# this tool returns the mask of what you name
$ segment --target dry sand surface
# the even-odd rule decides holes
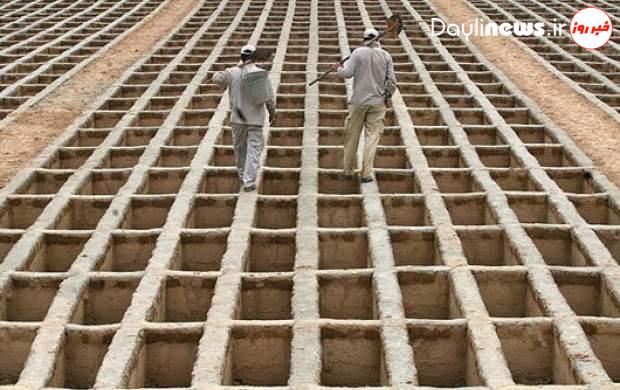
[[[532,56],[515,42],[515,37],[472,37],[472,41],[482,53],[500,69],[526,94],[561,128],[568,133],[579,146],[593,161],[616,185],[620,185],[620,126],[617,122],[546,69]],[[471,22],[483,15],[473,10],[462,0],[432,0],[447,18],[449,22],[461,24]]]
[[[4,128],[0,129],[0,188],[3,188],[6,184],[20,169],[24,167],[81,115],[98,96],[115,82],[126,69],[151,50],[156,43],[171,31],[197,4],[198,0],[179,0],[169,3],[143,25],[128,35],[124,39],[86,67],[75,76],[35,106],[21,114]]]

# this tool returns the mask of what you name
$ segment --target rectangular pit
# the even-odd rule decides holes
[[[319,269],[349,269],[368,268],[370,265],[370,257],[368,239],[366,231],[354,230],[356,231],[336,232],[319,232]]]
[[[259,186],[259,194],[264,195],[297,195],[299,188],[299,182],[300,174],[299,170],[282,170],[264,169],[263,173],[262,180]]]
[[[321,274],[319,277],[319,297],[320,317],[332,319],[361,320],[369,320],[377,318],[377,312],[373,288],[372,274],[363,273],[358,273],[354,275],[341,274]]]
[[[429,214],[425,206],[424,196],[420,195],[414,195],[412,196],[383,196],[382,199],[387,224],[393,226],[423,226],[430,225]]]
[[[287,386],[290,374],[292,331],[289,327],[261,326],[239,326],[231,329],[223,381],[224,386]],[[268,355],[269,359],[260,358]]]
[[[620,383],[620,354],[617,353],[620,349],[620,327],[618,324],[591,322],[584,322],[582,325],[592,348],[596,356],[600,361],[611,380],[616,383]]]
[[[170,388],[191,387],[192,373],[197,354],[199,341],[202,335],[202,329],[159,329],[157,330],[147,330],[142,337],[141,345],[137,354],[133,359],[131,372],[127,384],[129,388]]]
[[[5,286],[5,288],[0,295],[0,320],[5,321],[39,322],[44,320],[60,286],[62,279],[54,277],[39,277],[36,279],[13,277]]]
[[[545,321],[528,324],[507,322],[503,323],[496,323],[496,331],[501,343],[503,353],[515,383],[522,385],[576,384],[577,380],[574,376],[572,368],[564,350],[558,341],[556,332],[552,323]]]
[[[184,169],[151,169],[149,172],[140,192],[141,194],[150,195],[173,194],[178,193],[183,183],[188,171]]]
[[[419,193],[420,189],[413,171],[381,171],[375,170],[375,174],[380,194],[406,194]]]
[[[102,170],[93,170],[80,189],[79,194],[82,195],[116,195],[120,189],[124,186],[128,179],[131,172],[130,170],[120,170],[122,171],[114,170],[110,171]]]
[[[527,227],[526,231],[528,235],[532,240],[543,258],[546,264],[552,266],[563,266],[586,267],[592,265],[592,261],[587,254],[583,251],[579,242],[572,235],[571,231],[566,229],[558,228]]]
[[[296,253],[296,240],[295,233],[277,234],[271,233],[255,232],[251,233],[249,252],[245,268],[247,272],[288,272],[293,271]]]
[[[474,275],[476,279],[481,296],[488,312],[491,317],[539,317],[544,315],[536,293],[532,288],[526,272],[520,271],[475,271]]]
[[[545,195],[541,196],[537,195],[508,195],[508,201],[509,205],[514,212],[521,223],[562,224],[562,220],[557,210]]]
[[[404,313],[406,318],[433,320],[445,320],[458,318],[462,317],[452,288],[450,279],[447,272],[416,271],[414,272],[398,272],[398,280],[401,291]]]
[[[434,178],[441,193],[467,193],[483,191],[482,187],[475,179],[469,170],[437,170],[432,172]]]
[[[30,257],[27,263],[26,270],[34,272],[67,272],[78,257],[90,237],[90,234],[64,234],[46,233],[37,244],[34,254]]]
[[[593,272],[555,271],[553,273],[554,279],[567,302],[576,315],[581,316],[612,317],[620,317],[620,304],[609,290],[605,277],[599,273]]]
[[[240,189],[240,181],[236,169],[206,169],[205,175],[199,189],[199,193],[220,194],[237,194]]]
[[[360,186],[359,181],[356,177],[347,176],[339,172],[319,172],[319,181],[318,185],[320,194],[337,194],[341,195],[360,194]]]
[[[448,325],[435,325],[412,325],[408,327],[409,338],[413,352],[419,386],[425,386],[441,388],[451,388],[471,386],[480,386],[484,384],[478,370],[475,351],[468,336],[468,330],[466,324]]]
[[[114,336],[114,332],[109,330],[99,331],[88,331],[72,328],[68,328],[65,332],[65,336],[59,352],[56,357],[53,376],[47,386],[74,389],[84,389],[93,388],[97,374]]]
[[[183,232],[177,247],[174,258],[172,268],[176,270],[200,272],[218,271],[220,270],[222,258],[227,249],[227,245],[228,231],[224,232],[194,233]]]
[[[104,256],[97,262],[97,270],[101,272],[136,272],[145,270],[156,246],[157,242],[158,234],[147,232],[136,232],[131,234],[121,233],[113,233]]]
[[[279,199],[260,197],[257,202],[256,213],[254,221],[254,226],[263,229],[291,229],[296,227],[297,221],[297,200],[293,198]]]
[[[441,257],[436,242],[436,237],[434,229],[394,229],[390,230],[390,240],[396,266],[428,266],[441,264]]]
[[[61,230],[94,230],[97,226],[99,222],[106,212],[111,203],[111,200],[104,200],[81,198],[75,198],[71,200],[62,213],[60,218],[56,224],[54,229]]]
[[[293,292],[293,283],[291,279],[286,277],[271,277],[267,278],[257,277],[244,277],[242,281],[240,300],[237,316],[242,320],[287,320],[292,319],[291,300]]]
[[[365,219],[362,199],[358,197],[345,197],[341,198],[329,197],[320,197],[318,200],[318,226],[324,228],[342,228],[361,227],[365,225]]]
[[[216,279],[211,277],[193,276],[168,276],[163,283],[156,305],[153,309],[152,318],[151,320],[157,322],[202,322],[206,320],[214,292]]]
[[[36,221],[50,201],[50,199],[26,198],[14,198],[7,201],[4,208],[0,209],[0,229],[27,229]]]
[[[122,225],[123,229],[145,230],[162,228],[167,219],[170,208],[175,199],[175,197],[133,197],[130,204],[129,208]]]
[[[377,327],[342,327],[325,327],[321,329],[321,347],[322,356],[321,385],[326,386],[359,387],[388,385],[385,363],[385,360],[380,331]]]
[[[493,225],[497,223],[497,219],[493,211],[487,201],[486,196],[472,195],[450,195],[444,196],[444,200],[452,221],[453,225]]]
[[[0,349],[0,386],[9,385],[15,385],[18,381],[22,371],[30,354],[31,347],[37,332],[37,328],[27,327],[0,327],[0,344],[4,347]]]
[[[90,279],[82,294],[80,301],[72,317],[71,322],[75,324],[92,325],[99,325],[119,323],[122,319],[131,302],[133,294],[139,283],[140,279],[136,278],[122,278],[99,277]]]
[[[188,219],[185,226],[192,229],[207,229],[229,227],[232,225],[235,208],[238,198],[235,196],[196,196],[194,200]]]
[[[461,228],[457,230],[468,264],[479,266],[510,266],[521,265],[517,252],[509,238],[501,228]]]

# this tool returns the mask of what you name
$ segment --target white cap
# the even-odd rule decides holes
[[[368,28],[370,29],[365,30],[363,35],[364,39],[371,39],[379,36],[379,34],[377,30],[373,28]]]
[[[248,55],[254,54],[256,50],[256,47],[252,45],[245,45],[241,50],[241,54]]]

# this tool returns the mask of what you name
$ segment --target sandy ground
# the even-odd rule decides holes
[[[603,111],[576,92],[546,69],[532,56],[518,45],[512,37],[472,37],[472,41],[482,53],[500,69],[525,93],[561,128],[568,133],[579,146],[592,160],[616,185],[620,185],[620,160],[616,157],[620,155],[620,125]],[[464,0],[432,0],[451,23],[467,23],[482,15],[467,6]]]
[[[32,108],[21,114],[4,128],[0,129],[0,188],[4,187],[17,171],[24,167],[84,112],[93,103],[95,99],[115,82],[126,69],[151,50],[156,43],[174,29],[177,25],[197,4],[199,0],[173,0],[142,26],[128,35],[121,41]]]

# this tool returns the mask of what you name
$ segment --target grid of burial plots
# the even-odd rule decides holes
[[[36,166],[19,174],[0,195],[0,383],[28,387],[92,388],[287,386],[296,388],[412,385],[446,387],[548,384],[609,384],[620,381],[617,352],[620,348],[620,230],[619,193],[574,144],[469,43],[453,37],[432,37],[424,21],[441,14],[425,0],[231,0],[218,3],[203,1],[175,29],[101,97],[95,109],[77,121],[35,161]],[[398,82],[377,152],[373,183],[363,184],[342,174],[344,128],[352,83],[331,75],[311,87],[309,82],[360,44],[363,31],[394,13],[402,16],[407,29],[397,38],[383,38],[382,45],[393,56]],[[257,192],[240,192],[233,154],[228,100],[210,80],[214,72],[236,64],[240,48],[248,43],[275,50],[269,68],[279,110],[275,124],[264,127],[265,143]]]

